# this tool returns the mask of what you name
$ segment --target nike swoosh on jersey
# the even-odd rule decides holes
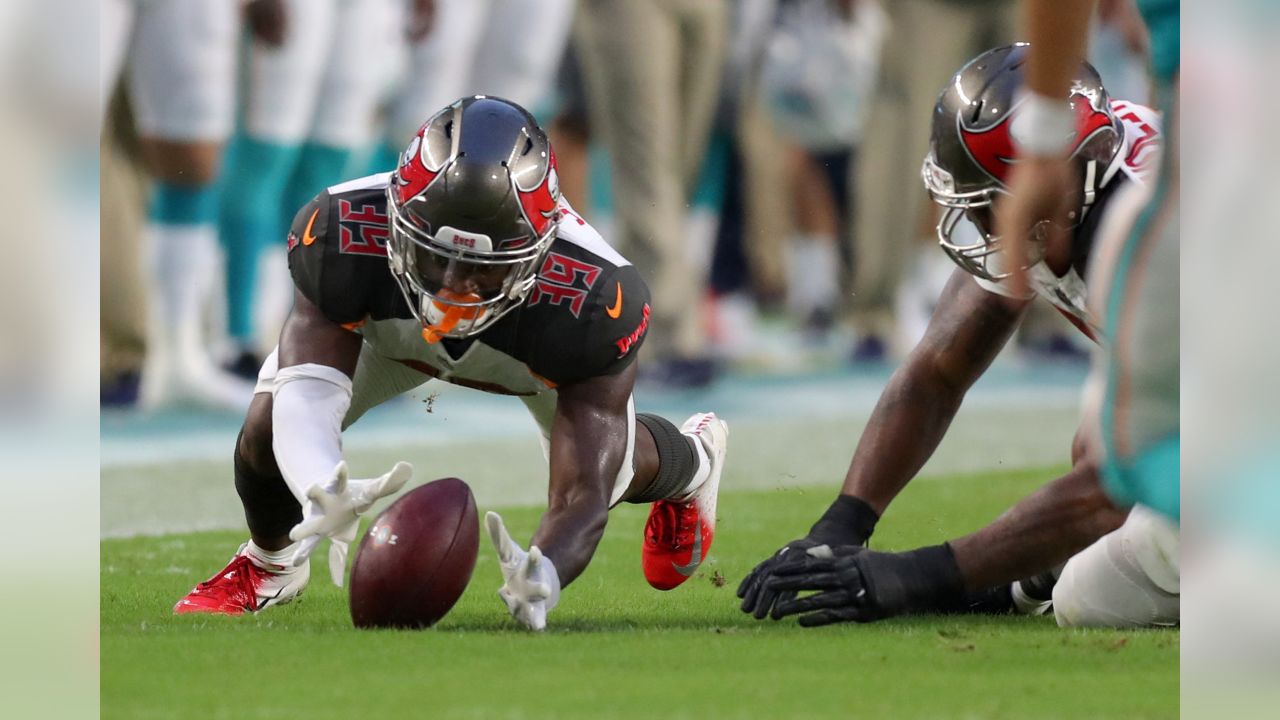
[[[699,527],[695,537],[695,542],[692,550],[690,562],[685,565],[679,565],[672,563],[675,570],[683,576],[688,577],[692,575],[698,568],[702,560],[701,528]]]
[[[609,317],[616,319],[620,317],[622,305],[622,291],[620,283],[616,283],[616,296],[615,303],[610,307],[606,307],[605,310]]]
[[[302,242],[304,246],[310,246],[316,241],[316,237],[312,233],[313,224],[319,212],[319,208],[317,208],[310,217],[304,231]]]

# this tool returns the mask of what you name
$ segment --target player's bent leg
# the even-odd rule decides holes
[[[632,503],[652,502],[645,529],[642,562],[646,580],[656,589],[669,590],[681,584],[695,573],[707,555],[714,537],[718,491],[727,449],[728,425],[712,413],[699,413],[692,416],[678,429],[662,417],[643,413],[637,415],[635,463],[637,474],[622,500]]]
[[[236,489],[243,505],[252,539],[242,545],[226,567],[194,588],[174,606],[175,614],[204,613],[235,615],[259,611],[271,606],[288,603],[300,595],[309,581],[310,563],[294,567],[291,561],[296,545],[288,539],[289,530],[302,519],[301,506],[286,484],[276,464],[272,450],[271,419],[272,395],[263,391],[255,395],[234,449],[234,472]]]
[[[290,529],[302,520],[301,505],[285,482],[276,462],[272,446],[272,396],[266,392],[255,395],[236,444],[234,455],[234,470],[236,490],[241,499],[252,540],[258,546],[270,551],[282,550],[291,543],[288,537]]]
[[[1169,521],[1143,506],[1135,506],[1124,525],[1076,555],[1065,566],[1053,592],[1053,610],[1059,625],[1065,627],[1124,627],[1177,626],[1180,617],[1179,546],[1178,531]]]

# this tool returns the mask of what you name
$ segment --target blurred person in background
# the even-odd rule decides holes
[[[107,97],[105,123],[100,142],[100,323],[100,402],[102,406],[127,407],[137,403],[146,356],[148,303],[142,253],[146,200],[148,189],[146,174],[141,166],[135,128],[125,92],[118,91]]]
[[[423,40],[431,26],[432,3],[413,0],[406,18],[402,0],[258,0],[246,6],[249,34],[242,73],[242,127],[229,147],[221,197],[220,232],[227,255],[226,284],[227,330],[235,349],[227,369],[245,379],[255,379],[263,357],[263,337],[273,337],[289,306],[284,240],[293,212],[323,188],[338,182],[353,172],[353,159],[373,141],[376,107],[392,70],[398,43]],[[258,317],[266,321],[267,328],[256,327]],[[265,278],[258,272],[263,265],[269,268]]]
[[[846,294],[858,339],[853,355],[855,360],[878,360],[891,351],[902,355],[912,344],[899,339],[894,299],[904,280],[904,270],[914,263],[932,226],[932,210],[919,185],[918,167],[905,159],[923,156],[929,131],[930,113],[937,95],[937,81],[979,51],[1013,39],[1012,0],[895,0],[884,5],[890,20],[877,84],[855,171],[854,275],[850,293]],[[911,272],[911,279],[929,277],[929,272]],[[936,288],[918,296],[937,296]]]
[[[887,30],[887,18],[878,0],[781,0],[775,26],[767,42],[760,80],[768,107],[781,134],[787,182],[792,194],[793,228],[787,255],[787,305],[811,335],[823,338],[832,326],[840,299],[841,277],[850,266],[845,239],[850,219],[850,179],[877,75],[882,44]]]
[[[590,167],[591,127],[581,62],[572,42],[567,42],[555,80],[557,102],[554,117],[547,127],[548,135],[557,152],[557,166],[560,179],[561,193],[574,204],[588,221],[594,222],[590,200]]]
[[[1274,170],[1280,147],[1274,124],[1280,110],[1280,96],[1272,90],[1280,63],[1280,47],[1275,40],[1280,21],[1277,4],[1237,0],[1233,2],[1185,4],[1185,67],[1177,75],[1178,94],[1190,100],[1180,107],[1181,154],[1186,161],[1187,202],[1180,210],[1186,232],[1181,235],[1181,301],[1182,367],[1181,424],[1187,431],[1181,449],[1183,524],[1194,541],[1185,558],[1189,617],[1181,643],[1183,718],[1272,718],[1280,702],[1280,613],[1275,612],[1280,583],[1280,429],[1280,338],[1275,332],[1274,268],[1280,263],[1280,245],[1275,242],[1275,206],[1280,180]]]
[[[1135,0],[1099,0],[1090,25],[1087,58],[1096,67],[1109,88],[1118,96],[1148,103],[1152,101],[1151,79],[1148,70],[1150,51],[1150,37]]]
[[[538,112],[549,98],[573,20],[575,0],[434,0],[434,17],[429,34],[410,45],[407,73],[389,109],[387,145],[394,157],[418,129],[422,119],[461,96],[481,94],[503,98]]]
[[[708,268],[697,262],[686,232],[687,209],[706,154],[708,136],[717,104],[728,40],[729,9],[726,0],[661,0],[653,3],[622,0],[584,0],[580,6],[575,42],[585,76],[592,129],[602,140],[610,155],[618,244],[626,249],[644,274],[653,279],[653,336],[646,374],[656,382],[687,387],[706,385],[714,378],[714,365],[708,354],[703,316]]]
[[[148,210],[148,239],[151,244],[149,304],[153,312],[153,340],[147,344],[147,364],[142,393],[146,404],[184,399],[224,407],[245,407],[253,386],[222,371],[211,358],[208,346],[208,318],[222,264],[216,236],[217,182],[223,145],[232,130],[234,115],[235,44],[240,22],[241,5],[223,0],[167,0],[159,3],[110,0],[102,4],[102,83],[110,87],[122,69],[137,124],[142,158],[154,182]]]
[[[773,29],[777,9],[775,1],[763,1],[731,4],[729,40],[707,162],[699,183],[716,191],[716,220],[709,272],[708,336],[710,353],[720,363],[759,359],[770,335],[760,327],[761,310],[768,314],[781,309],[786,291],[784,244],[792,224],[789,193],[779,183],[787,180],[778,172],[777,131],[761,97],[759,78],[764,47]]]
[[[1029,271],[1030,287],[1010,285],[1012,260],[993,231],[993,207],[1004,196],[1020,122],[1025,43],[988,50],[962,67],[943,88],[933,113],[930,146],[921,174],[930,195],[945,211],[937,230],[940,245],[957,265],[924,337],[888,383],[857,446],[840,495],[809,532],[758,565],[739,587],[743,610],[759,618],[800,614],[802,626],[845,621],[867,622],[911,612],[1006,611],[1045,612],[1050,603],[1060,625],[1144,626],[1177,624],[1180,611],[1177,529],[1148,508],[1118,509],[1099,487],[1097,461],[1087,450],[1088,424],[1084,424],[1072,445],[1073,468],[1021,501],[986,527],[949,543],[903,552],[874,552],[865,546],[885,510],[936,450],[967,392],[1003,348],[1037,295],[1053,305],[1091,339],[1099,337],[1102,322],[1086,305],[1086,280],[1101,262],[1096,243],[1113,220],[1125,214],[1124,200],[1131,188],[1145,184],[1159,147],[1159,116],[1148,107],[1110,98],[1093,67],[1079,62],[1069,68],[1067,147],[1062,152],[1072,174],[1067,253],[1039,256]],[[980,234],[977,243],[965,243],[954,231],[963,222],[974,223]]]

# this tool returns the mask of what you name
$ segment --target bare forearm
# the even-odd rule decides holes
[[[908,363],[895,373],[876,406],[855,451],[841,493],[863,499],[881,516],[892,500],[920,470],[942,440],[963,399],[964,391],[950,386],[925,370],[916,370]]]
[[[1113,505],[1099,486],[1096,469],[1082,462],[1065,475],[1049,483],[1011,508],[986,527],[951,543],[967,589],[975,591],[1014,581],[1043,571],[1068,559],[1123,523],[1126,513]]]
[[[1071,80],[1084,57],[1090,18],[1096,0],[1025,0],[1023,8],[1024,37],[1031,43],[1025,74],[1025,85],[1028,90],[1049,97],[1065,97]]]
[[[602,536],[606,524],[611,494],[626,454],[630,422],[627,408],[634,376],[634,365],[621,375],[604,377],[560,389],[551,435],[549,498],[547,510],[532,540],[555,565],[562,587],[568,585],[586,569]]]
[[[548,508],[530,544],[538,546],[555,566],[562,587],[567,586],[586,569],[603,534],[607,521],[608,510],[607,504],[594,497],[571,498]]]
[[[966,392],[994,360],[1016,327],[1027,302],[1010,300],[986,291],[961,270],[955,270],[939,300],[939,305],[921,342],[892,377],[880,399],[856,449],[841,492],[864,500],[879,514],[921,468],[936,449],[959,408]]]

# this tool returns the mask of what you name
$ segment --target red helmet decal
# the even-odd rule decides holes
[[[962,144],[971,158],[991,177],[1003,184],[1016,154],[1009,131],[1009,122],[1014,113],[1009,113],[993,126],[980,130],[973,130],[966,127],[962,116],[957,118],[957,126]],[[1072,93],[1069,101],[1075,114],[1076,141],[1072,149],[1072,155],[1096,133],[1112,126],[1111,116],[1095,107],[1090,99],[1080,92]]]
[[[1012,114],[1006,114],[1000,121],[990,127],[980,130],[972,130],[966,127],[962,117],[958,117],[957,126],[962,145],[971,158],[992,178],[1003,184],[1015,155],[1012,140],[1009,134],[1009,120]]]
[[[434,180],[438,173],[427,168],[422,158],[422,148],[424,135],[427,130],[427,124],[423,124],[401,158],[401,163],[393,177],[398,203],[403,204],[421,193]]]
[[[541,183],[531,191],[518,191],[519,200],[526,215],[538,236],[542,236],[557,218],[557,208],[560,196],[554,150],[549,149],[548,169]]]
[[[1076,142],[1073,148],[1073,154],[1098,131],[1112,127],[1112,118],[1105,112],[1095,107],[1092,101],[1082,93],[1076,92],[1071,95],[1070,102],[1075,115],[1076,135]]]

